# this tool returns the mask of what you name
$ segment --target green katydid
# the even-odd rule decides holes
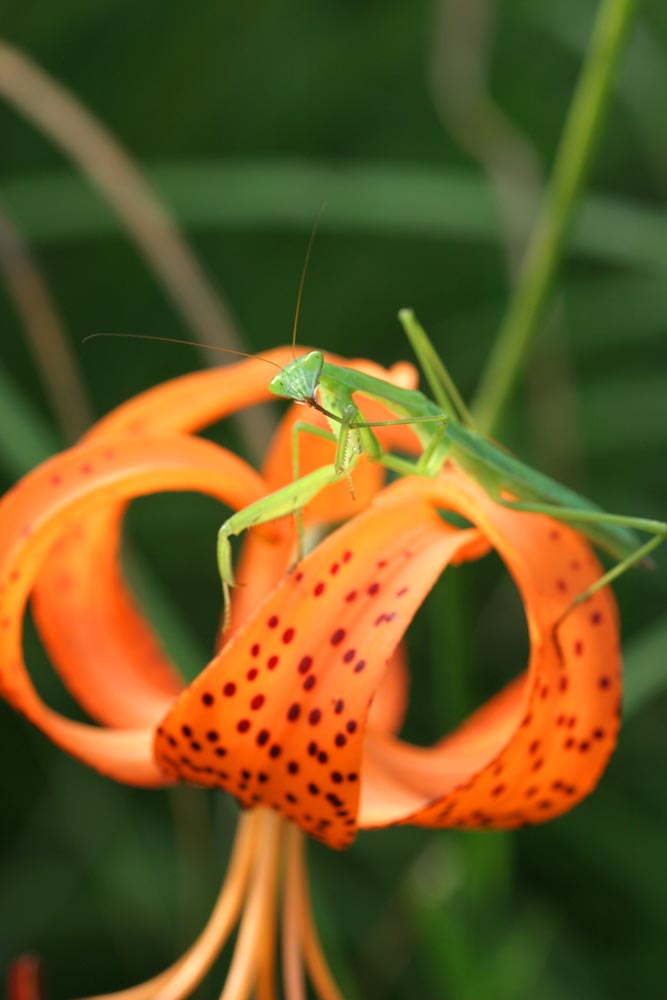
[[[385,381],[326,361],[320,351],[313,351],[287,365],[268,384],[272,394],[312,407],[326,416],[330,432],[299,421],[293,428],[294,481],[229,518],[219,530],[217,552],[225,602],[225,625],[229,619],[229,587],[234,584],[230,538],[247,529],[290,514],[297,514],[325,487],[350,473],[360,454],[402,475],[437,476],[447,459],[473,477],[493,500],[515,510],[544,514],[574,525],[594,543],[620,561],[571,603],[561,620],[577,605],[642,560],[667,537],[667,524],[653,520],[609,514],[579,495],[529,467],[479,433],[441,359],[411,310],[403,309],[398,315],[436,399],[436,403],[420,392],[397,387]],[[313,433],[336,442],[335,462],[306,475],[298,476],[298,433]],[[416,461],[384,451],[372,428],[397,424],[412,424],[423,451]],[[378,422],[366,422],[355,398],[364,397],[381,402],[396,419]],[[635,531],[647,532],[652,538],[642,544]]]

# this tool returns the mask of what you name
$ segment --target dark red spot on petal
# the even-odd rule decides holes
[[[252,710],[256,711],[260,709],[263,705],[265,701],[265,696],[262,694],[256,694],[252,699],[250,705]]]
[[[272,629],[277,627],[279,623],[279,619],[277,615],[271,615],[267,621],[267,626]]]
[[[331,575],[335,575],[338,573],[339,569],[340,568],[339,563],[335,562],[331,566],[329,571]]]
[[[256,658],[259,654],[260,652],[260,648],[261,648],[259,643],[255,643],[251,648],[250,653],[251,651],[251,656]]]
[[[227,697],[233,696],[236,692],[236,684],[230,681],[225,684],[223,688],[223,694]]]
[[[190,738],[192,735],[192,730],[190,726],[185,724],[181,726],[181,730],[183,734],[186,738]]]
[[[358,594],[357,590],[352,590],[345,596],[345,600],[348,604],[349,603],[353,602],[356,598]]]
[[[367,587],[367,592],[369,596],[373,596],[377,594],[380,588],[380,584],[378,582],[374,582]]]
[[[209,692],[204,692],[201,697],[201,700],[204,705],[208,707],[212,706],[215,700],[213,695]]]
[[[256,741],[259,746],[263,746],[268,742],[270,738],[270,731],[264,728],[260,730],[256,737]]]
[[[352,734],[356,731],[357,727],[357,721],[350,719],[346,724],[347,733]]]
[[[583,642],[580,640],[576,640],[573,645],[574,654],[577,656],[581,656],[583,654],[584,648]]]
[[[341,714],[344,709],[344,699],[339,699],[335,702],[334,709],[335,714]]]
[[[295,702],[289,707],[287,714],[287,719],[290,721],[295,721],[299,718],[301,710],[299,704]]]
[[[324,591],[326,586],[324,582],[320,581],[315,586],[313,590],[313,595],[318,598]]]
[[[355,649],[348,649],[343,656],[343,662],[348,663],[355,657],[356,651]]]
[[[322,713],[321,714],[321,710],[316,708],[312,710],[309,714],[308,719],[309,724],[316,725],[320,722]]]
[[[304,691],[312,690],[316,683],[316,676],[311,674],[309,677],[307,677],[302,686]]]
[[[237,724],[237,731],[240,733],[246,733],[251,727],[251,721],[248,719],[241,719]]]
[[[359,673],[363,671],[366,665],[366,661],[362,659],[355,664],[354,670],[355,673]]]
[[[248,671],[246,676],[249,681],[252,681],[256,679],[258,675],[258,669],[253,667]]]
[[[267,666],[269,670],[274,670],[277,665],[279,661],[279,656],[275,655],[270,656],[267,662]]]
[[[342,733],[337,733],[334,742],[337,747],[344,747],[347,741],[347,737]]]
[[[602,621],[602,615],[600,611],[596,611],[590,614],[590,620],[591,624],[595,625],[599,625]]]
[[[341,628],[337,628],[332,634],[330,638],[330,643],[334,646],[338,645],[342,642],[345,637],[346,633],[345,629]]]
[[[297,668],[299,673],[304,674],[308,672],[312,668],[313,658],[309,655],[305,655],[301,660]]]

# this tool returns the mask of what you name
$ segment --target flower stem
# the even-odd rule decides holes
[[[530,343],[536,333],[554,278],[579,194],[586,179],[596,147],[609,98],[613,78],[631,22],[637,0],[602,0],[589,47],[565,124],[541,214],[533,230],[525,253],[516,288],[505,315],[480,382],[473,409],[477,423],[485,433],[491,433],[498,422],[523,366]]]

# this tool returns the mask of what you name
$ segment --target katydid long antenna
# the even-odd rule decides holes
[[[155,341],[189,346],[193,346],[249,359],[261,361],[281,370],[281,366],[275,362],[265,357],[215,345],[205,344],[198,341],[154,335],[150,335],[126,333],[95,333],[84,337],[81,343],[84,344],[94,339],[106,338],[130,339]]]
[[[321,218],[326,207],[326,202],[323,202],[313,223],[303,265],[298,289],[292,334],[292,347],[293,359],[296,360],[296,340],[302,299],[306,275],[316,234],[318,229]]]

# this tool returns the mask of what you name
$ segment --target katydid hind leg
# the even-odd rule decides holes
[[[628,570],[643,562],[648,565],[648,557],[667,537],[667,523],[649,519],[559,507],[555,505],[509,500],[497,495],[497,491],[486,490],[496,502],[510,509],[528,513],[543,514],[572,525],[586,534],[586,525],[600,523],[623,527],[652,535],[649,539],[620,560],[573,600],[554,625],[555,630],[577,606],[620,577]]]
[[[473,430],[475,429],[474,420],[463,399],[453,379],[430,339],[412,311],[408,309],[401,309],[399,313],[399,319],[409,340],[420,367],[435,399],[442,408],[458,418],[463,425]]]

